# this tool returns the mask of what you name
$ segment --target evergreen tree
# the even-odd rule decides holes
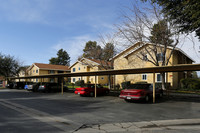
[[[170,29],[168,29],[168,26],[166,21],[164,20],[162,20],[160,21],[156,24],[154,24],[154,25],[151,32],[151,36],[148,38],[150,38],[150,42],[157,44],[165,45],[170,46],[173,42],[173,40],[169,38],[172,36]]]
[[[88,41],[86,44],[84,49],[83,50],[84,54],[83,52],[83,57],[93,59],[101,59],[102,54],[102,50],[101,46],[97,45],[97,42],[95,41]]]
[[[162,11],[165,15],[173,24],[177,24],[180,30],[179,31],[179,32],[190,33],[195,31],[200,41],[200,0],[151,0],[154,4],[155,2],[158,4],[163,7]],[[148,1],[146,0],[141,0],[144,1]]]
[[[57,52],[57,57],[53,57],[49,60],[49,64],[61,65],[70,66],[70,56],[69,55],[65,50],[61,49]]]
[[[103,58],[102,56],[103,60],[109,61],[109,59],[110,59],[114,56],[115,52],[115,49],[113,44],[111,43],[106,43],[106,44],[103,50]]]

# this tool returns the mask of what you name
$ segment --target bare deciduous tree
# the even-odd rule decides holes
[[[139,51],[136,56],[140,59],[144,61],[144,60],[151,63],[156,66],[167,66],[172,55],[176,47],[179,43],[179,34],[175,31],[177,31],[175,26],[168,22],[168,19],[163,16],[162,14],[159,6],[150,2],[151,6],[152,7],[144,8],[140,8],[135,4],[132,8],[128,8],[131,14],[123,14],[123,20],[121,24],[116,25],[119,37],[124,39],[125,38],[127,42],[125,42],[130,44],[128,45],[132,45],[136,43],[137,42],[141,42],[137,49],[140,49],[140,53]],[[164,85],[165,81],[165,73],[161,73],[162,77],[162,88],[165,89]],[[166,57],[167,49],[170,49],[170,54]],[[147,45],[150,44],[152,45]]]

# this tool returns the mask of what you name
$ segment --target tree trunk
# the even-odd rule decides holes
[[[162,89],[165,90],[166,90],[165,85],[165,72],[164,72],[162,73],[161,74],[162,79],[161,77],[162,80]]]

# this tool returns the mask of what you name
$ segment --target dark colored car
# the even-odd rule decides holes
[[[29,84],[27,90],[30,91],[37,92],[39,87],[41,83],[31,83],[33,84]]]
[[[24,82],[15,82],[13,88],[18,89],[24,89],[26,83]]]
[[[11,82],[7,84],[6,87],[6,88],[13,89],[14,85],[14,82]]]
[[[82,87],[78,88],[75,89],[75,94],[79,94],[81,96],[89,96],[93,97],[95,93],[95,84],[88,84]],[[107,93],[109,93],[109,89],[107,88],[102,87],[100,84],[97,84],[97,95],[109,94]]]
[[[61,92],[61,85],[57,83],[42,83],[42,85],[39,85],[38,91],[45,92]],[[63,91],[67,91],[69,89],[65,86],[63,86]]]
[[[148,100],[153,97],[153,85],[151,84],[132,84],[129,88],[122,90],[119,97],[122,99],[127,100],[125,101],[138,100],[145,100],[146,102],[150,101]],[[163,90],[158,88],[156,88],[156,97],[162,97],[163,95]]]

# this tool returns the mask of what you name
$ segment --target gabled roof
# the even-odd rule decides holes
[[[34,63],[26,70],[29,70],[34,66],[38,67],[38,69],[54,70],[70,71],[70,70],[68,66],[60,65],[45,64],[42,63]]]
[[[129,50],[130,50],[136,45],[142,43],[140,42],[136,42],[135,44],[130,46],[119,53],[115,55],[112,59],[114,59],[118,57],[123,54]]]
[[[141,48],[146,45],[148,44],[149,45],[156,45],[152,43],[145,43],[147,42],[140,43],[142,42],[138,42],[136,43],[133,45],[132,45],[118,54],[112,58],[114,59],[127,52],[128,50],[129,52],[124,56],[127,56],[131,54],[140,48]],[[182,50],[180,48],[176,47],[174,50],[178,51],[187,57],[193,62],[195,62],[193,59]],[[137,47],[132,50],[131,49],[134,47],[136,47],[134,46],[138,44],[143,44]],[[171,46],[166,47],[169,49],[173,49],[173,47]],[[130,49],[132,51],[129,51]]]
[[[82,58],[82,59],[77,61],[72,65],[68,68],[72,68],[75,64],[80,63],[84,63],[81,61],[85,60],[90,61],[97,65],[97,66],[101,65],[106,66],[108,65],[111,66],[111,62],[107,62],[103,60],[92,59],[86,58]],[[90,63],[86,64],[84,65],[90,65],[88,64]]]

